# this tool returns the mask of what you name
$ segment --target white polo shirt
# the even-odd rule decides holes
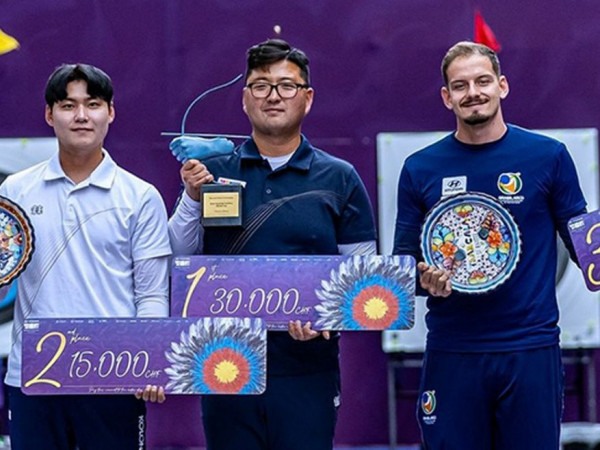
[[[13,338],[6,381],[10,385],[20,387],[21,348],[21,332],[24,318],[71,317],[136,317],[142,309],[145,315],[168,315],[168,257],[171,253],[167,228],[167,215],[163,201],[155,187],[117,166],[108,153],[104,150],[104,158],[89,178],[76,185],[63,173],[57,153],[51,159],[8,177],[0,187],[0,194],[18,204],[27,214],[32,224],[35,237],[33,258],[18,279],[18,292],[15,307]],[[139,269],[134,271],[134,264],[139,262],[143,267],[157,268],[156,278],[146,272],[137,284],[133,275],[140,277]],[[160,265],[144,265],[150,258],[160,260]],[[152,292],[139,292],[141,286],[147,286]]]

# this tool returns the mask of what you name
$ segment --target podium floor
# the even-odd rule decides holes
[[[392,449],[387,445],[385,446],[338,446],[334,447],[334,450],[420,450],[420,445],[399,445]],[[205,450],[205,448],[201,447],[154,447],[147,450]]]

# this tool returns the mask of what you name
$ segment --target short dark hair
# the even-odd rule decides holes
[[[457,58],[475,55],[480,55],[488,58],[492,65],[493,70],[497,77],[501,77],[501,72],[500,63],[496,52],[484,45],[468,41],[461,41],[450,48],[447,52],[442,61],[441,70],[445,85],[448,86],[448,81],[447,70],[451,63]]]
[[[81,80],[87,82],[87,93],[93,98],[98,98],[104,100],[110,105],[113,99],[113,87],[111,79],[105,72],[98,68],[91,65],[77,63],[79,64],[64,64],[56,68],[47,81],[45,92],[45,100],[47,105],[51,107],[56,103],[66,99],[67,97],[67,86],[70,82]]]
[[[286,41],[279,39],[271,39],[253,46],[247,52],[247,66],[245,76],[246,81],[252,71],[283,60],[287,60],[297,65],[300,69],[300,74],[305,83],[310,85],[309,60],[305,53],[301,50],[290,46]]]

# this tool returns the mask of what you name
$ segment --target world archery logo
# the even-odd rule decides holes
[[[424,391],[421,396],[421,406],[422,410],[425,415],[431,415],[435,410],[436,406],[436,402],[435,391]]]
[[[515,195],[521,191],[523,184],[520,173],[502,173],[498,179],[497,185],[499,189],[503,194],[508,195]]]

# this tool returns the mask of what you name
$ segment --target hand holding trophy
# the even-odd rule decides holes
[[[175,138],[170,143],[169,148],[171,152],[179,162],[184,163],[191,159],[196,159],[202,161],[213,156],[231,153],[234,148],[234,143],[230,140],[222,137],[210,138],[194,137],[183,135]]]
[[[221,155],[226,155],[232,153],[235,147],[233,142],[226,138],[248,138],[248,136],[209,134],[192,136],[185,133],[185,126],[187,118],[193,106],[209,94],[232,85],[242,78],[244,74],[240,74],[233,79],[225,83],[206,90],[193,100],[187,108],[182,120],[181,133],[170,142],[169,148],[174,157],[182,164],[181,174],[186,190],[191,198],[202,203],[202,216],[201,221],[203,226],[240,226],[242,222],[241,213],[242,183],[233,183],[229,180],[218,179],[216,183],[213,182],[214,178],[202,161]],[[167,135],[172,133],[162,133]]]

